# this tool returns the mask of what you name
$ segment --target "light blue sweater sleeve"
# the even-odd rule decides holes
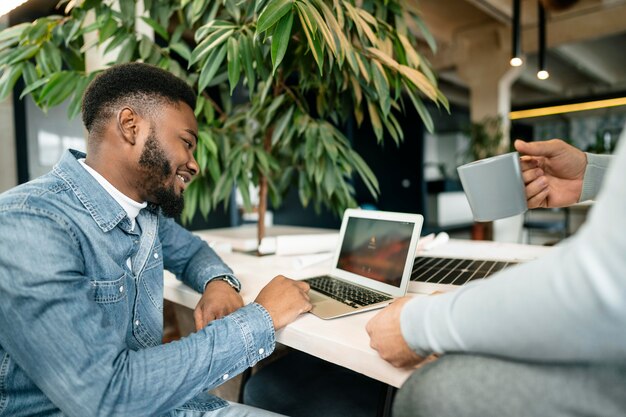
[[[579,201],[580,202],[595,199],[603,183],[605,174],[611,161],[612,161],[613,157],[612,155],[599,155],[590,153],[586,153],[587,157],[587,165],[584,176],[583,187]]]
[[[402,333],[410,347],[422,355],[433,352],[472,352],[519,359],[546,361],[597,361],[626,360],[626,226],[626,187],[623,182],[626,165],[626,143],[621,143],[606,175],[606,180],[586,223],[577,234],[540,259],[510,268],[483,282],[467,285],[454,292],[436,296],[416,298],[405,305],[401,315]]]

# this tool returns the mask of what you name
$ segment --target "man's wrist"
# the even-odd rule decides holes
[[[208,285],[209,283],[218,281],[222,281],[226,283],[230,286],[237,292],[239,293],[241,289],[240,283],[235,279],[233,277],[226,275],[222,275],[224,276],[219,276],[215,277],[208,281],[206,285]]]

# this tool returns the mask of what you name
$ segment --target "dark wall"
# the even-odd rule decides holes
[[[423,177],[424,143],[424,127],[418,115],[411,107],[406,115],[398,115],[398,120],[404,131],[404,139],[398,146],[391,137],[386,137],[381,144],[377,143],[376,138],[367,120],[361,127],[354,130],[351,138],[354,148],[363,158],[370,167],[378,179],[380,187],[380,194],[377,200],[373,198],[359,177],[355,179],[355,186],[358,205],[370,205],[378,210],[422,213],[425,205],[425,185]]]

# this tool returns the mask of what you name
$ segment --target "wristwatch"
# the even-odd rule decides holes
[[[239,283],[231,277],[229,276],[219,276],[210,280],[209,283],[211,282],[220,280],[225,282],[233,288],[236,292],[240,292],[241,288]]]

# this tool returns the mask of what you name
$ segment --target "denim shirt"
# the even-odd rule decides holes
[[[83,154],[69,150],[49,174],[0,195],[0,416],[49,415],[89,416],[94,415],[167,415],[177,409],[208,411],[228,405],[225,401],[205,393],[271,354],[275,345],[273,323],[267,311],[258,304],[252,303],[178,341],[161,345],[163,324],[163,267],[167,268],[185,283],[201,293],[209,280],[233,273],[204,242],[164,216],[156,208],[142,210],[136,219],[139,227],[132,231],[130,219],[119,205],[77,161]],[[132,259],[130,270],[125,260]]]

